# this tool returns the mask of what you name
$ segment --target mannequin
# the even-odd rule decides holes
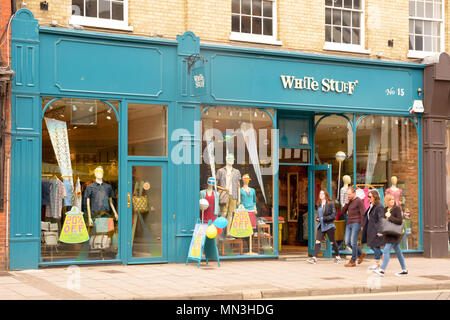
[[[345,205],[345,203],[347,199],[347,190],[351,182],[351,177],[348,175],[344,175],[343,178],[343,182],[344,184],[340,191],[340,202],[342,209]]]
[[[396,176],[392,176],[391,179],[391,187],[387,189],[385,193],[386,195],[389,194],[393,195],[396,203],[396,205],[400,206],[401,205],[402,193],[402,189],[398,188],[397,185],[398,180]]]
[[[216,183],[216,181],[213,177],[209,177],[207,184],[207,189],[203,190],[200,191],[200,199],[205,199],[208,201],[209,205],[208,209],[205,210],[203,214],[203,219],[202,223],[206,223],[210,220],[214,221],[217,217],[219,214],[219,196],[218,192],[213,189]]]
[[[257,228],[256,227],[256,219],[255,215],[257,211],[256,202],[256,194],[255,189],[249,187],[250,178],[248,174],[244,174],[243,179],[242,177],[243,182],[243,186],[240,190],[240,198],[244,207],[248,212],[251,224],[253,229]],[[249,255],[256,254],[252,252],[252,235],[249,238]]]
[[[99,217],[103,215],[107,215],[111,209],[113,211],[115,220],[118,221],[118,214],[113,204],[112,199],[114,193],[112,187],[107,183],[103,183],[103,176],[104,172],[102,167],[100,166],[94,170],[95,182],[88,185],[85,191],[85,195],[86,199],[88,215],[88,222],[89,226],[93,226],[92,214],[93,213]]]
[[[229,153],[226,157],[226,166],[218,170],[216,175],[217,183],[217,189],[223,191],[228,192],[228,201],[224,204],[220,204],[220,210],[222,215],[227,218],[228,223],[226,229],[228,235],[234,211],[237,207],[237,204],[240,203],[240,191],[239,193],[241,176],[240,171],[232,167],[235,159],[233,154]]]

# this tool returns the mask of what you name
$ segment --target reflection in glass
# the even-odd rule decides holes
[[[133,189],[132,200],[132,228],[131,232],[132,242],[132,257],[162,257],[162,168],[149,166],[133,166],[132,171],[132,185]]]

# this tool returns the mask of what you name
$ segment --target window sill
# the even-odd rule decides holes
[[[370,54],[370,50],[367,50],[362,47],[363,46],[357,45],[343,44],[339,43],[325,42],[325,44],[323,48],[323,50],[334,51],[339,51],[355,53],[366,54]]]
[[[265,44],[281,46],[283,42],[275,40],[275,37],[271,36],[256,35],[240,33],[232,32],[230,36],[229,40],[236,41],[248,42]]]
[[[78,16],[72,16],[69,20],[69,24],[74,25],[79,25],[81,26],[92,27],[110,29],[126,31],[133,31],[133,27],[128,25],[125,21],[116,21],[112,20],[95,18]]]
[[[409,50],[407,56],[408,58],[412,58],[423,59],[426,57],[428,57],[440,54],[442,52],[435,52],[423,51]]]

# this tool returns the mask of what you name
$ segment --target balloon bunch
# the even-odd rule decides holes
[[[227,219],[223,217],[217,217],[219,218],[215,219],[213,223],[209,225],[206,231],[206,236],[211,239],[212,239],[219,235],[223,232],[223,227],[224,229],[227,225]]]

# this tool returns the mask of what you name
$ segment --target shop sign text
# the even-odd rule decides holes
[[[302,78],[298,78],[294,76],[280,75],[282,83],[284,89],[292,89],[301,90],[318,91],[319,89],[323,92],[347,93],[347,94],[352,96],[358,82],[358,80],[352,81],[341,81],[327,78],[323,78],[320,83],[313,77],[306,76]]]

